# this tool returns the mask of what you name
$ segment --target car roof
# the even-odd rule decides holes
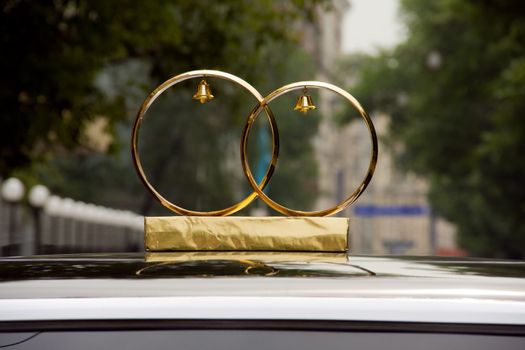
[[[0,309],[8,310],[0,320],[104,318],[201,318],[300,319],[361,320],[419,322],[423,321],[454,322],[525,323],[525,262],[455,258],[415,257],[351,256],[343,263],[316,261],[247,261],[243,259],[211,260],[193,260],[173,262],[147,262],[142,254],[91,254],[8,258],[0,260]]]
[[[227,260],[208,260],[190,259],[186,261],[147,262],[142,253],[132,254],[87,254],[22,257],[0,259],[0,298],[19,297],[23,295],[30,298],[83,296],[90,297],[113,296],[163,296],[187,294],[192,295],[205,293],[211,295],[219,293],[218,289],[211,290],[198,288],[191,290],[191,285],[216,285],[219,280],[224,282],[224,293],[232,293],[252,295],[262,293],[266,295],[271,291],[253,286],[272,284],[272,294],[279,295],[280,286],[286,286],[286,295],[301,295],[314,290],[322,290],[331,295],[335,293],[355,294],[366,286],[366,295],[398,293],[402,290],[406,294],[415,293],[428,296],[438,292],[440,287],[447,289],[448,293],[455,291],[464,296],[467,290],[472,290],[471,297],[476,297],[474,290],[481,296],[489,291],[500,299],[525,299],[525,262],[466,258],[391,256],[349,256],[343,263],[326,262],[321,259],[317,261],[280,261],[235,259],[235,255]],[[96,279],[97,288],[75,290],[75,284],[91,284]],[[104,289],[99,286],[115,284],[134,288]],[[38,288],[53,283],[60,288]],[[296,290],[289,288],[293,283],[303,287]],[[30,283],[34,288],[20,288]],[[177,287],[163,289],[163,285]]]

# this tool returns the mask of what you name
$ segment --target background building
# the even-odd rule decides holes
[[[455,230],[452,225],[434,215],[427,201],[428,186],[424,180],[412,174],[401,171],[395,164],[393,149],[381,141],[388,130],[389,116],[375,113],[372,117],[380,139],[379,160],[373,180],[359,200],[339,215],[351,218],[350,244],[352,253],[392,254],[437,254],[452,255],[461,254],[455,243]],[[368,167],[370,154],[370,142],[369,135],[362,120],[358,118],[345,125],[337,125],[334,118],[341,106],[338,96],[323,89],[316,103],[322,113],[322,118],[317,136],[314,142],[319,169],[319,189],[320,195],[315,208],[320,209],[332,206],[349,196],[359,184]],[[343,55],[342,48],[342,32],[344,13],[350,9],[351,3],[345,0],[333,1],[333,6],[330,10],[319,9],[315,23],[305,27],[304,46],[315,58],[318,74],[316,79],[322,81],[341,81],[341,77],[334,77],[336,65]]]

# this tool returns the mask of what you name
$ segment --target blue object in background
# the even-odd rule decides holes
[[[265,174],[266,174],[266,170],[271,161],[271,152],[272,146],[270,142],[270,136],[268,131],[263,128],[259,128],[257,135],[257,139],[258,159],[255,166],[254,177],[258,185],[262,180]],[[262,192],[267,193],[269,186],[265,186],[267,187]]]
[[[430,208],[425,206],[414,206],[408,205],[388,206],[365,205],[354,206],[353,213],[357,216],[365,217],[382,216],[425,216],[430,214]]]

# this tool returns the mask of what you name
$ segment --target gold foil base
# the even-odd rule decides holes
[[[346,252],[348,245],[348,235],[349,223],[347,218],[307,217],[211,217],[181,216],[179,217],[145,217],[145,245],[146,251],[153,252],[180,251],[278,251],[321,252]]]
[[[343,252],[339,253],[323,252],[286,252],[268,251],[264,252],[242,251],[231,251],[227,252],[215,251],[194,251],[192,252],[149,252],[145,254],[145,258],[146,262],[177,262],[198,261],[221,260],[243,260],[269,262],[308,262],[337,263],[347,263],[348,259],[347,254]]]

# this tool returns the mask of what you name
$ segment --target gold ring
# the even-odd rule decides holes
[[[376,132],[371,119],[365,110],[354,97],[344,90],[334,85],[327,83],[315,81],[304,81],[286,85],[273,91],[261,101],[252,111],[247,120],[242,133],[241,144],[241,158],[243,171],[253,189],[266,204],[273,209],[285,215],[292,216],[329,216],[338,213],[351,204],[364,192],[372,177],[376,166],[378,154],[378,145]],[[267,108],[269,103],[276,98],[288,92],[306,88],[317,88],[330,90],[340,95],[349,101],[360,114],[368,129],[372,144],[371,157],[367,172],[361,183],[353,193],[343,201],[333,207],[317,211],[301,211],[288,208],[276,202],[267,196],[257,185],[250,169],[247,153],[247,144],[250,131],[253,125],[263,108]],[[275,166],[275,164],[270,164],[270,167]]]
[[[249,195],[239,202],[227,208],[223,209],[205,212],[188,210],[172,203],[162,196],[152,185],[148,180],[143,169],[138,150],[138,144],[139,130],[146,113],[154,101],[167,89],[176,84],[186,80],[198,77],[212,77],[219,78],[233,82],[241,86],[252,94],[258,101],[261,104],[263,97],[255,88],[245,81],[240,78],[228,73],[214,70],[197,70],[180,74],[167,80],[150,93],[143,103],[135,119],[132,130],[131,145],[133,163],[140,179],[152,195],[165,207],[181,215],[200,216],[225,216],[237,212],[245,207],[256,198],[258,192],[254,191]],[[279,141],[277,125],[271,109],[266,106],[264,108],[269,120],[273,142],[272,159],[260,184],[255,185],[261,193],[270,180],[277,161],[279,149]]]
[[[244,271],[245,274],[250,275],[256,275],[273,276],[278,274],[279,270],[267,265],[266,264],[262,262],[258,262],[250,260],[239,260],[239,262],[244,263],[249,265]],[[260,268],[264,269],[265,268],[269,270],[269,272],[262,274],[252,273],[251,271],[254,269],[260,269]]]

